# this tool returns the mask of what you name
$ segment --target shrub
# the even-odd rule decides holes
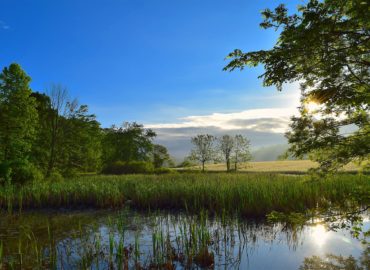
[[[48,177],[47,178],[48,181],[53,182],[60,182],[64,180],[64,178],[60,172],[56,171],[52,171]]]
[[[180,168],[185,168],[192,167],[197,165],[197,163],[195,163],[187,159],[186,159],[175,167]]]
[[[10,163],[8,162],[2,162],[4,163],[0,163],[0,184],[3,184],[11,180],[11,175],[12,169],[11,171]]]
[[[75,177],[79,175],[79,170],[76,168],[70,168],[63,170],[61,174],[62,176],[62,178],[71,178]]]
[[[178,172],[174,170],[169,168],[161,167],[163,168],[155,168],[154,173],[157,174],[165,174],[172,173],[176,173]]]
[[[4,183],[4,182],[8,181],[15,184],[23,184],[30,181],[30,182],[35,181],[39,181],[43,179],[43,175],[40,170],[31,163],[27,161],[16,161],[12,162],[5,162],[0,165],[0,182]]]
[[[103,174],[114,174],[118,175],[123,174],[138,174],[142,173],[144,174],[149,173],[153,173],[154,171],[154,167],[152,163],[148,162],[139,161],[135,161],[127,162],[118,161],[104,167],[102,171]]]

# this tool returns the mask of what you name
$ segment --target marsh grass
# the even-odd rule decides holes
[[[19,226],[17,230],[17,240],[9,241],[3,263],[7,269],[21,269],[22,265],[36,269],[95,269],[147,269],[175,269],[179,267],[183,269],[213,269],[216,264],[220,266],[224,263],[240,263],[240,256],[233,251],[236,244],[241,249],[250,241],[259,237],[272,237],[280,227],[239,222],[235,219],[223,220],[219,217],[210,218],[205,210],[198,215],[169,215],[158,213],[142,216],[138,220],[133,216],[122,213],[102,225],[81,224],[69,224],[69,235],[54,235],[52,226],[47,223],[40,227]],[[153,225],[132,227],[133,224],[145,224],[149,221]]]
[[[216,173],[206,174],[184,174],[152,175],[98,176],[87,176],[55,182],[37,182],[28,184],[21,187],[9,186],[0,187],[0,208],[9,212],[27,209],[53,208],[57,209],[62,208],[76,209],[87,208],[118,208],[127,205],[137,209],[150,210],[162,209],[179,210],[198,213],[202,209],[206,209],[210,213],[219,213],[238,214],[244,216],[264,216],[272,211],[287,212],[301,212],[310,208],[321,207],[336,204],[346,204],[348,198],[353,197],[354,191],[359,190],[364,194],[370,194],[370,176],[362,175],[338,175],[319,180],[313,180],[308,176],[287,176],[275,174],[221,174]],[[367,195],[358,199],[360,204],[367,204],[369,199]]]

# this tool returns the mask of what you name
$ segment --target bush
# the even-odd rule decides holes
[[[77,168],[69,168],[64,170],[63,170],[61,174],[62,178],[64,177],[67,178],[72,178],[78,176],[80,172],[79,171]]]
[[[64,180],[64,178],[60,172],[56,171],[52,171],[48,177],[47,178],[48,181],[53,182],[60,182]]]
[[[155,174],[167,174],[172,173],[176,173],[178,172],[172,169],[168,168],[161,167],[163,168],[156,168],[154,171]]]
[[[10,183],[11,179],[11,175],[12,169],[11,171],[10,163],[8,162],[2,162],[4,163],[0,163],[0,184],[3,184],[9,181]]]
[[[4,183],[4,182],[8,181],[14,184],[23,184],[30,181],[30,182],[35,181],[39,181],[43,179],[43,175],[40,170],[31,163],[27,161],[16,161],[12,162],[5,162],[0,165],[0,182]]]
[[[192,167],[197,165],[197,163],[195,163],[187,159],[184,160],[184,161],[176,166],[178,168],[185,168]]]
[[[149,162],[138,161],[126,162],[118,161],[104,167],[102,171],[103,174],[114,174],[118,175],[123,174],[143,174],[152,173],[154,172],[154,168],[153,164]]]

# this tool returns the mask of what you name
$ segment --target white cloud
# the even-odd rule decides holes
[[[263,109],[254,109],[231,113],[214,113],[207,115],[189,116],[180,118],[178,123],[154,124],[150,124],[144,125],[148,128],[157,129],[170,129],[193,128],[215,127],[224,130],[238,130],[243,129],[263,132],[280,133],[284,133],[288,127],[290,117],[296,112],[296,108],[267,108]]]
[[[226,95],[227,91],[220,89],[213,89],[209,90],[210,96],[216,95],[217,98],[207,100],[204,104],[199,105],[188,108],[184,107],[166,107],[166,113],[171,117],[181,114],[189,116],[179,118],[171,122],[161,123],[151,123],[145,124],[145,128],[151,128],[157,133],[156,142],[166,146],[171,154],[178,160],[180,160],[187,155],[192,147],[190,138],[198,134],[207,133],[218,137],[228,133],[230,135],[241,134],[250,138],[252,150],[262,147],[281,145],[286,146],[287,141],[284,135],[288,128],[291,116],[296,115],[299,104],[300,94],[298,83],[285,85],[283,92],[274,91],[270,93],[271,89],[263,89],[250,94],[234,96],[230,95]],[[222,109],[217,112],[206,113],[209,111],[209,104],[222,104]],[[245,109],[239,111],[235,111],[236,108],[242,108],[243,104]],[[187,113],[192,110],[195,113]]]

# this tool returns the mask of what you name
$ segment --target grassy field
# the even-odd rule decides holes
[[[243,163],[239,165],[239,170],[242,172],[287,172],[294,173],[294,172],[301,173],[306,173],[309,169],[317,167],[317,163],[313,162],[309,160],[285,160],[283,161],[267,161],[253,162]],[[206,170],[213,171],[226,171],[226,166],[223,162],[218,164],[206,164]],[[360,167],[352,163],[347,165],[343,169],[343,171],[358,171]],[[201,170],[198,166],[193,168]]]
[[[197,212],[203,209],[213,212],[220,212],[235,213],[245,216],[263,216],[272,211],[290,212],[294,211],[301,212],[314,207],[324,207],[330,204],[345,204],[356,189],[360,189],[362,193],[370,194],[370,176],[341,174],[324,180],[313,180],[308,176],[288,176],[276,174],[238,174],[212,173],[208,174],[194,173],[178,173],[165,175],[137,175],[115,176],[88,176],[57,182],[40,182],[28,184],[20,188],[12,187],[0,187],[0,208],[16,211],[28,208],[82,208],[86,207],[101,208],[121,207],[126,204],[139,209],[151,210],[160,209],[183,210],[191,212]]]

